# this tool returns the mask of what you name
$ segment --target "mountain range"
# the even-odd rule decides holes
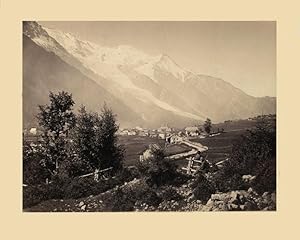
[[[180,127],[202,123],[206,118],[210,118],[214,122],[219,122],[230,119],[238,119],[252,117],[262,113],[267,114],[276,112],[276,97],[264,97],[260,98],[251,96],[222,79],[195,73],[180,66],[167,54],[161,54],[157,56],[151,56],[131,46],[123,45],[115,47],[108,47],[80,39],[72,34],[55,29],[46,28],[33,21],[31,22],[23,22],[23,120],[24,126],[31,126],[36,124],[35,116],[39,105],[47,103],[49,91],[57,92],[63,90],[71,92],[78,108],[82,104],[92,111],[99,111],[105,101],[116,114],[121,127],[131,127],[135,126],[154,127],[165,125]]]

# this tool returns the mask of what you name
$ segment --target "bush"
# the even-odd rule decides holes
[[[131,167],[125,167],[116,173],[116,174],[115,178],[119,180],[118,181],[122,183],[131,181],[135,178],[140,178],[140,173],[137,167],[133,166]]]
[[[265,192],[274,192],[276,189],[276,159],[274,158],[272,158],[268,161],[267,161],[257,169],[257,173],[256,178],[253,184],[253,188],[259,193],[261,194]]]
[[[215,189],[212,183],[209,182],[206,178],[206,177],[201,174],[199,174],[191,186],[193,189],[194,197],[195,195],[196,199],[200,200],[206,203],[209,198],[210,198],[211,194],[215,193]]]
[[[70,157],[61,163],[60,168],[59,175],[64,177],[66,178],[70,178],[70,179],[89,173],[93,172],[93,169],[89,162],[77,156],[72,156]]]
[[[49,171],[47,169],[43,160],[44,156],[42,151],[40,147],[37,145],[33,146],[25,142],[23,146],[23,183],[26,184],[40,184],[45,183],[46,179],[50,179],[51,175]]]
[[[45,200],[47,200],[47,194],[48,196],[47,189],[42,185],[38,185],[34,186],[29,186],[23,187],[23,208],[27,208],[35,205]]]
[[[249,130],[247,134],[243,135],[239,141],[234,144],[230,159],[216,175],[215,180],[217,188],[221,191],[227,191],[239,189],[246,189],[252,186],[257,192],[276,191],[276,130],[275,125],[262,119],[257,125],[254,130]],[[242,179],[242,175],[247,175],[249,174],[257,177],[253,183],[245,183]]]
[[[170,201],[173,200],[178,201],[184,198],[171,186],[166,186],[166,187],[160,190],[160,192],[159,196],[162,200],[166,201]]]
[[[64,188],[67,184],[67,180],[60,179],[56,176],[50,184],[44,184],[46,183],[36,185],[32,185],[24,187],[23,188],[23,208],[27,208],[35,205],[43,201],[51,199],[60,199],[64,198]]]
[[[150,158],[138,164],[138,168],[142,176],[146,177],[147,181],[147,183],[151,186],[155,185],[158,186],[164,185],[169,183],[173,183],[174,180],[179,177],[180,174],[176,171],[176,166],[170,162],[165,158],[165,154],[164,150],[158,147],[151,146],[153,147],[150,148],[152,155]]]
[[[51,183],[47,184],[34,185],[25,187],[23,189],[23,207],[26,208],[33,206],[43,201],[53,199],[76,199],[90,196],[91,195],[97,195],[104,192],[114,188],[118,185],[121,185],[132,180],[137,177],[137,169],[130,169],[124,168],[116,174],[116,176],[107,180],[101,179],[100,178],[99,182],[94,181],[93,176],[84,178],[68,178],[70,177],[61,170],[60,174],[52,177]]]
[[[111,197],[107,203],[108,207],[108,210],[113,211],[133,211],[134,207],[137,203],[142,204],[146,204],[152,206],[158,206],[161,201],[161,198],[159,198],[155,191],[153,191],[145,181],[140,182],[142,183],[136,185],[132,187],[125,187],[116,189],[115,193]]]

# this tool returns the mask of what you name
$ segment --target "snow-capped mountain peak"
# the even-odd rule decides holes
[[[183,68],[166,54],[152,56],[132,46],[122,45],[111,47],[81,39],[73,34],[54,29],[46,28],[35,22],[24,22],[23,32],[35,43],[47,51],[55,54],[65,62],[79,71],[125,104],[145,120],[154,124],[159,124],[163,121],[178,125],[195,123],[209,117],[213,119],[226,119],[253,116],[257,111],[257,106],[261,101],[238,91],[232,86],[215,78],[196,74]],[[274,104],[269,101],[264,104],[267,112],[272,112]]]
[[[182,68],[176,63],[166,54],[162,54],[158,63],[157,62],[157,66],[165,71],[169,72],[171,74],[175,77],[179,79],[184,82],[185,74],[186,76],[187,71]]]

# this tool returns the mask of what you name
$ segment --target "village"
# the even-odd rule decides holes
[[[146,136],[154,138],[164,139],[170,141],[170,143],[175,141],[179,137],[195,137],[204,138],[210,135],[203,131],[201,127],[194,126],[190,126],[182,129],[174,128],[167,126],[162,126],[156,129],[152,129],[144,128],[138,126],[134,128],[119,129],[118,135],[123,136]],[[210,134],[213,135],[217,133],[215,133]]]

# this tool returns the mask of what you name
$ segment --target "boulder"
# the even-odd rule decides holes
[[[257,210],[257,205],[255,203],[248,201],[244,204],[244,209],[247,211],[252,211]]]
[[[273,203],[276,203],[276,193],[272,193],[271,195],[271,199]]]
[[[230,194],[230,198],[229,203],[231,203],[238,204],[239,202],[239,196],[240,198],[239,192],[235,191],[232,191]]]
[[[206,206],[212,206],[214,203],[215,202],[211,199],[209,199],[206,204]]]
[[[212,194],[211,197],[212,200],[217,201],[228,201],[230,199],[230,195],[226,193],[215,193],[217,194]]]

